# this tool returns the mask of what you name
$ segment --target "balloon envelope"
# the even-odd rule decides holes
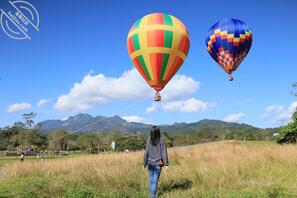
[[[136,68],[149,85],[158,92],[161,91],[178,70],[183,63],[188,53],[190,42],[188,31],[183,23],[175,17],[164,13],[154,13],[145,16],[137,20],[131,28],[127,38],[127,46],[130,57]]]
[[[251,47],[252,43],[252,33],[250,29],[243,21],[236,19],[223,19],[212,26],[209,30],[208,34],[206,38],[206,43],[207,49],[212,58],[229,74],[236,70],[248,53]]]

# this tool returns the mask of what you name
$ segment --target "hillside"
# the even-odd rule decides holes
[[[218,120],[215,120],[205,119],[200,121],[191,123],[175,123],[172,125],[163,125],[162,128],[165,132],[166,131],[173,133],[188,132],[198,131],[204,129],[209,129],[213,130],[220,129],[253,129],[255,130],[260,129],[247,124],[231,123]]]
[[[93,131],[100,131],[104,132],[115,131],[124,133],[131,132],[138,132],[143,133],[148,132],[152,125],[148,124],[129,122],[125,120],[118,116],[108,117],[102,116],[98,116],[94,117],[88,114],[76,114],[78,115],[72,116],[65,120],[48,120],[41,122],[37,125],[40,130],[45,133],[56,129],[65,129],[65,130],[81,132],[83,133]],[[252,129],[258,129],[258,128],[245,124],[232,123],[216,120],[205,119],[200,121],[191,123],[175,123],[171,125],[160,125],[161,129],[170,133],[189,132],[197,131],[203,129]]]
[[[112,117],[98,116],[94,117],[88,114],[76,114],[78,115],[72,116],[65,120],[48,120],[38,123],[37,127],[43,132],[48,132],[57,129],[65,129],[71,131],[75,131],[85,133],[83,132],[100,131],[105,132],[112,131],[123,132],[123,133],[127,132],[131,132],[144,131],[149,129],[153,125],[142,124],[144,123],[139,123],[129,122],[116,115]]]

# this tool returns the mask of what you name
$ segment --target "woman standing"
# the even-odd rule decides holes
[[[155,198],[157,193],[157,189],[159,177],[163,166],[168,166],[168,159],[167,150],[165,142],[161,139],[160,131],[159,127],[155,126],[153,126],[150,132],[150,136],[148,139],[145,152],[144,155],[144,167],[148,166],[149,182],[149,186],[150,196],[151,198]]]

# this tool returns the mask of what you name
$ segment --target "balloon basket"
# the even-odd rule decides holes
[[[157,92],[154,96],[154,101],[161,101],[161,96],[159,92]]]

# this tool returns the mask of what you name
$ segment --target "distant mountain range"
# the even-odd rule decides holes
[[[116,115],[112,117],[98,116],[94,117],[88,114],[76,114],[78,115],[72,116],[65,120],[48,120],[38,123],[38,128],[43,132],[48,132],[57,129],[63,129],[71,131],[82,132],[100,131],[103,132],[115,131],[124,133],[131,132],[135,132],[140,131],[147,130],[153,125],[142,124],[144,123],[139,123],[129,122]]]
[[[116,115],[117,116],[110,117],[98,116],[94,117],[88,114],[76,114],[78,115],[72,116],[65,120],[48,120],[38,123],[37,127],[43,132],[46,133],[58,129],[63,129],[71,131],[79,132],[84,133],[95,131],[108,132],[112,131],[124,133],[134,133],[138,132],[141,133],[145,133],[149,131],[152,126],[151,124],[137,123],[133,122],[129,122]],[[204,119],[200,121],[191,123],[175,123],[171,125],[161,125],[160,127],[162,131],[166,131],[169,133],[190,132],[197,131],[203,129],[220,129],[224,128],[237,129],[260,129],[250,125],[244,124],[224,122],[225,121]]]

